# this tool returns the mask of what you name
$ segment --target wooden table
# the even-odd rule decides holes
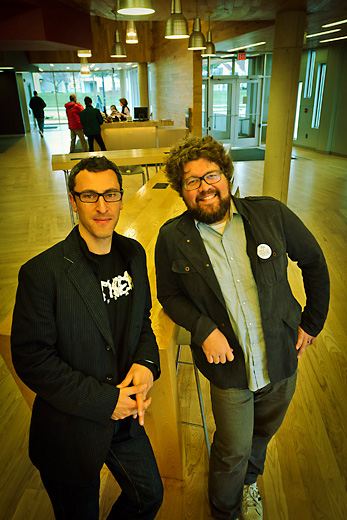
[[[150,164],[160,165],[164,162],[165,154],[169,153],[171,147],[163,147],[159,148],[135,149],[124,150],[102,151],[84,152],[73,154],[60,154],[52,155],[52,171],[64,170],[67,192],[69,195],[68,184],[68,180],[69,172],[76,163],[85,158],[97,156],[97,157],[104,156],[113,162],[118,166],[137,165],[145,165],[146,167]],[[70,203],[69,204],[72,226],[76,225],[75,216]],[[148,178],[148,170],[147,172],[147,180]]]
[[[184,453],[182,438],[180,410],[177,387],[176,364],[176,341],[178,328],[164,312],[156,297],[156,283],[154,257],[154,251],[159,229],[168,219],[178,215],[185,210],[184,202],[175,191],[168,186],[164,188],[157,187],[168,184],[164,174],[161,169],[130,199],[125,203],[115,230],[120,234],[137,239],[146,250],[148,271],[153,304],[151,317],[153,329],[156,336],[159,348],[162,374],[159,380],[155,382],[151,392],[152,402],[145,416],[146,429],[149,435],[162,477],[182,480],[185,474]]]

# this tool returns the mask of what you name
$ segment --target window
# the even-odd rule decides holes
[[[313,51],[309,51],[308,54],[306,72],[305,86],[304,93],[304,98],[311,98],[312,94],[312,89],[315,64],[316,52],[315,50]]]
[[[321,114],[324,86],[326,71],[326,64],[320,64],[318,67],[316,86],[314,103],[313,112],[312,122],[311,127],[317,129],[319,128]]]
[[[301,100],[302,89],[303,83],[301,82],[299,82],[298,89],[297,101],[295,117],[294,130],[293,140],[297,140],[298,129],[299,119],[300,110]]]

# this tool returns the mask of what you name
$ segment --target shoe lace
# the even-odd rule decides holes
[[[245,508],[248,509],[254,509],[258,512],[260,512],[261,508],[262,508],[261,499],[256,483],[255,483],[248,486],[245,486],[243,493],[243,503]]]

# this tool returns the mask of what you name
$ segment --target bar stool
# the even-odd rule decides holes
[[[145,171],[141,165],[130,165],[128,166],[119,166],[118,168],[122,175],[129,175],[142,174],[142,178],[143,186],[146,182]],[[147,180],[149,180],[148,168],[146,166]]]
[[[191,334],[184,327],[179,327],[177,338],[177,342],[178,348],[176,360],[176,374],[178,374],[179,365],[181,364],[192,365],[194,369],[194,373],[195,377],[201,414],[202,424],[198,424],[182,421],[183,424],[185,424],[199,427],[204,429],[204,433],[206,442],[207,452],[210,457],[210,446],[205,415],[201,389],[198,369],[197,368],[193,358],[193,362],[185,362],[180,360],[181,353],[181,349],[182,345],[191,345]]]

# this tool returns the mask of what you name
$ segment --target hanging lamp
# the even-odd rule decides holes
[[[214,56],[216,55],[215,48],[215,46],[212,40],[212,33],[210,29],[210,19],[211,13],[206,13],[208,14],[209,22],[209,26],[206,37],[206,48],[203,52],[202,55],[203,57]]]
[[[182,13],[181,0],[172,0],[171,11],[171,15],[167,21],[165,34],[165,38],[170,39],[180,39],[189,38],[188,24],[186,19]]]
[[[86,57],[81,57],[81,65],[80,74],[83,76],[89,76],[91,75],[90,70],[88,65],[88,61]]]
[[[153,0],[119,0],[118,13],[124,15],[146,15],[154,13],[155,11],[153,4]]]
[[[90,50],[86,50],[87,49],[83,50],[78,50],[77,53],[78,57],[82,58],[83,57],[87,57],[87,58],[92,56],[92,51]]]
[[[122,58],[126,57],[126,53],[124,44],[122,42],[118,28],[117,21],[117,10],[113,10],[113,12],[115,16],[116,27],[114,35],[114,42],[111,49],[110,56],[113,58]]]
[[[201,31],[201,24],[200,20],[198,16],[198,0],[196,2],[196,17],[194,21],[193,27],[193,31],[189,38],[188,46],[188,50],[202,50],[206,48],[206,44],[204,35]]]
[[[135,23],[133,20],[128,20],[127,22],[126,35],[126,43],[129,44],[137,44],[138,42],[138,37],[136,28]]]

